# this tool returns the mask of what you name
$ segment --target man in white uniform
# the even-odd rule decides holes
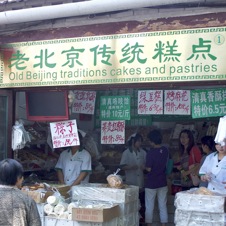
[[[82,135],[78,131],[80,142],[80,146],[73,146],[66,150],[62,152],[55,167],[57,171],[57,173],[58,179],[61,184],[65,184],[70,186],[74,186],[79,184],[82,182],[84,182],[88,183],[89,179],[89,175],[92,170],[91,165],[91,156],[88,151],[87,151],[83,148],[82,147]]]

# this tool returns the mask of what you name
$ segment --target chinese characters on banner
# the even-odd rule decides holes
[[[73,113],[92,114],[93,116],[95,108],[96,92],[94,91],[73,91],[75,97],[74,101],[72,105],[72,113]]]
[[[226,115],[226,89],[212,89],[210,90],[193,90],[191,91],[192,105],[192,118],[198,118],[213,117]]]
[[[130,120],[130,96],[101,96],[100,101],[100,119],[103,120]]]
[[[226,27],[212,27],[210,28],[184,29],[173,31],[162,31],[121,34],[63,39],[10,43],[1,46],[0,59],[0,87],[18,87],[78,85],[134,83],[158,82],[203,81],[209,80],[211,81],[226,80],[226,64],[223,63],[226,57],[226,51],[222,51],[226,46],[225,38],[226,32]]]
[[[77,125],[76,120],[69,120],[67,121],[63,121],[50,123],[50,127],[51,133],[52,138],[53,148],[57,148],[71,146],[76,146],[80,145],[80,143],[78,135]]]
[[[167,114],[178,115],[190,115],[190,91],[188,90],[165,90],[164,93],[164,114],[169,115]]]
[[[138,114],[163,114],[163,91],[161,90],[141,90],[143,91],[138,91]]]
[[[125,142],[125,121],[101,121],[101,144],[124,144]]]

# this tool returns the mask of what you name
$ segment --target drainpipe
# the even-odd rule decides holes
[[[51,6],[47,6],[16,10],[0,12],[0,25],[20,23],[27,22],[45,20],[60,18],[89,15],[92,14],[104,13],[116,11],[134,9],[138,8],[151,7],[163,5],[179,4],[192,3],[203,3],[207,0],[146,0],[120,0],[122,1],[114,0],[92,0],[90,1],[86,1],[74,3],[69,3]]]

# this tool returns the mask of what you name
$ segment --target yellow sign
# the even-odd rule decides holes
[[[226,65],[225,61],[226,57],[226,27],[219,27],[217,28],[209,28],[153,32],[87,37],[28,42],[12,43],[0,47],[1,62],[0,73],[0,88],[17,87],[52,86],[79,85],[124,83],[165,82],[194,81],[217,80],[226,80]]]

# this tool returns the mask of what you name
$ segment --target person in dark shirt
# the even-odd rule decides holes
[[[166,172],[166,166],[169,156],[169,152],[167,148],[161,145],[162,141],[162,136],[159,130],[152,130],[148,135],[149,142],[151,147],[147,154],[146,159],[146,169],[148,173],[147,176],[147,181],[145,187],[145,204],[146,208],[145,215],[145,221],[147,224],[147,226],[151,226],[153,218],[153,213],[155,201],[155,197],[157,196],[159,209],[160,213],[160,220],[163,226],[165,226],[168,221],[167,204],[167,192],[168,192]]]

